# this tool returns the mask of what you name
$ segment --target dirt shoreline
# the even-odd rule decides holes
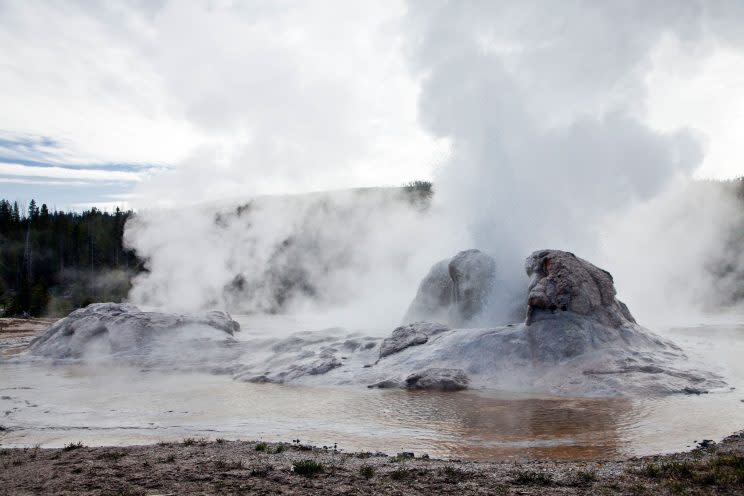
[[[10,356],[24,351],[32,339],[52,325],[58,319],[52,318],[25,318],[3,317],[0,320],[0,357],[5,356]]]
[[[502,494],[541,495],[595,494],[648,495],[685,494],[744,494],[744,431],[715,444],[711,442],[688,452],[615,461],[553,461],[489,462],[449,461],[365,453],[348,453],[296,444],[196,439],[186,439],[181,442],[141,446],[91,448],[75,444],[59,449],[25,448],[0,449],[0,494],[82,494],[115,495],[236,494],[338,495],[343,494],[376,495]]]

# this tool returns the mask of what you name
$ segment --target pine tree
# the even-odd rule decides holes
[[[16,200],[13,204],[12,213],[12,222],[15,223],[20,223],[20,212],[19,208],[18,203]]]
[[[34,199],[32,199],[29,205],[28,210],[28,216],[29,220],[33,221],[37,219],[39,214],[39,212],[38,208]]]

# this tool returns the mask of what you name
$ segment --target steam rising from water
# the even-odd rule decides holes
[[[402,24],[410,69],[421,81],[419,122],[432,136],[451,142],[450,158],[437,173],[433,206],[426,211],[386,192],[352,193],[258,200],[241,211],[236,205],[201,207],[177,211],[145,211],[127,226],[127,243],[148,260],[149,272],[138,279],[130,297],[136,303],[192,310],[199,307],[225,307],[247,311],[328,311],[344,325],[391,326],[401,317],[420,279],[431,264],[462,249],[477,247],[495,256],[502,284],[518,295],[526,285],[521,260],[534,249],[555,248],[571,251],[612,271],[622,297],[643,321],[661,320],[716,304],[724,285],[709,276],[709,262],[722,254],[724,237],[739,220],[733,198],[709,186],[690,186],[689,179],[705,155],[699,139],[687,128],[664,133],[648,126],[645,78],[653,68],[651,56],[660,43],[677,43],[704,56],[718,45],[740,49],[744,7],[738,2],[657,2],[563,2],[559,11],[552,2],[411,2]],[[493,301],[493,319],[504,316],[504,302]]]

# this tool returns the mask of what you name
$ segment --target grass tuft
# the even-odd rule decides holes
[[[553,478],[548,474],[530,470],[526,470],[515,473],[513,483],[519,485],[536,485],[545,486],[553,484]]]
[[[72,442],[67,444],[63,447],[63,451],[70,451],[85,447],[81,441],[76,442],[78,443],[72,443]]]
[[[363,477],[367,479],[369,479],[374,476],[375,471],[373,467],[367,464],[361,466],[359,470],[359,474]]]
[[[580,470],[575,473],[573,481],[574,485],[581,486],[587,486],[595,483],[598,479],[595,471],[586,471]]]
[[[303,476],[308,477],[313,477],[318,474],[324,472],[324,466],[320,463],[313,460],[300,460],[292,464],[292,470],[296,473]]]
[[[467,479],[469,476],[468,472],[462,470],[453,466],[448,465],[439,470],[440,475],[444,477],[446,482],[455,483],[460,482]]]
[[[390,476],[393,480],[397,480],[398,481],[403,480],[407,478],[411,475],[411,471],[405,468],[397,468],[397,469],[391,472],[390,471]]]

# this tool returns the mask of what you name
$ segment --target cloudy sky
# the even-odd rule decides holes
[[[155,203],[172,204],[268,194],[378,185],[397,185],[412,179],[433,179],[452,153],[452,139],[423,112],[421,98],[431,68],[420,65],[427,57],[415,52],[415,15],[429,7],[390,0],[372,2],[206,1],[55,2],[0,0],[0,196],[24,202],[33,198],[61,208],[132,206]],[[744,151],[739,136],[744,124],[744,52],[730,39],[691,46],[683,38],[689,35],[674,26],[666,35],[662,24],[631,69],[642,67],[640,110],[645,125],[664,133],[684,128],[699,144],[703,154],[692,173],[698,177],[730,177],[742,175]],[[576,91],[561,93],[560,98],[585,98],[575,77],[556,77],[560,70],[577,71],[576,65],[549,72],[550,81],[568,81]],[[457,43],[448,43],[446,30],[432,47],[440,54],[458,51]],[[519,49],[503,37],[495,42],[499,51],[519,60]],[[482,17],[502,18],[498,3],[491,2]],[[539,43],[560,45],[562,33],[558,29]],[[701,4],[692,0],[667,4],[678,10]],[[539,93],[529,100],[540,106],[540,86],[524,86]],[[605,76],[621,82],[627,75],[604,71]],[[525,58],[527,64],[551,64],[552,60]],[[494,52],[494,41],[484,40],[483,52]],[[444,102],[450,93],[429,91]],[[591,31],[579,42],[593,44]],[[586,9],[591,2],[570,2]],[[530,25],[530,17],[512,21]],[[560,111],[544,118],[560,120]]]

